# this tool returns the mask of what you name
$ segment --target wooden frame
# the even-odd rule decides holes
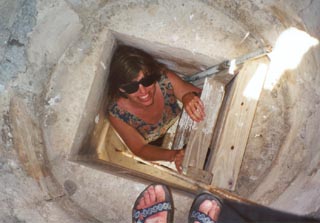
[[[184,110],[181,116],[173,145],[175,149],[178,148],[186,147],[185,157],[183,163],[183,173],[195,180],[198,180],[211,185],[212,178],[212,174],[204,169],[205,162],[208,154],[217,120],[225,95],[225,85],[231,81],[234,77],[234,76],[225,71],[210,78],[206,78],[203,88],[201,99],[204,103],[206,116],[205,120],[199,123],[193,122]]]
[[[172,187],[196,194],[204,190],[215,194],[222,198],[226,198],[240,202],[242,202],[254,204],[254,203],[246,199],[242,198],[227,191],[199,181],[195,180],[171,170],[153,163],[145,161],[133,155],[128,149],[128,148],[110,124],[106,118],[98,123],[100,135],[96,149],[96,156],[92,157],[82,156],[78,156],[77,162],[82,162],[95,168],[102,170],[110,171],[114,174],[127,177],[136,177],[137,180],[142,179],[153,182],[158,182],[166,184]]]
[[[230,190],[234,190],[240,169],[257,104],[267,72],[269,60],[265,57],[246,62],[231,87],[227,93],[227,86],[234,76],[225,71],[219,73],[215,76],[208,78],[205,82],[201,98],[205,105],[206,109],[206,117],[204,121],[199,123],[194,123],[187,115],[185,111],[183,113],[178,126],[174,146],[178,148],[186,145],[186,152],[183,164],[183,173],[193,179],[222,188]],[[252,95],[247,95],[250,88],[253,88]]]
[[[267,71],[268,59],[264,58],[246,62],[236,77],[231,87],[227,85],[235,77],[226,71],[220,73],[206,80],[201,97],[205,104],[206,110],[206,120],[201,123],[195,124],[187,116],[185,112],[181,116],[173,144],[173,149],[181,148],[187,143],[185,159],[183,163],[183,170],[184,174],[179,174],[175,171],[155,163],[145,161],[133,155],[106,119],[100,125],[100,133],[96,151],[98,160],[118,167],[131,175],[137,176],[154,181],[159,181],[181,189],[194,192],[200,189],[206,189],[227,192],[216,188],[234,190],[239,172],[247,141],[249,135],[257,104]],[[255,99],[249,98],[245,95],[251,80],[257,80],[254,84]],[[240,126],[239,123],[246,123]],[[263,64],[264,69],[260,69]],[[261,71],[259,74],[255,71]]]
[[[245,63],[238,76],[235,80],[226,111],[224,115],[222,127],[219,131],[219,135],[217,136],[213,146],[212,145],[213,154],[210,160],[207,170],[211,172],[213,176],[211,184],[224,189],[234,190],[236,185],[237,180],[244,154],[258,102],[268,70],[269,60],[265,57]]]

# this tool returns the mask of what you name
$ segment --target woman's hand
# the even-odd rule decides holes
[[[173,87],[176,98],[182,102],[185,109],[187,113],[191,118],[193,120],[197,122],[199,122],[203,120],[205,116],[204,107],[203,103],[199,97],[198,96],[198,95],[201,91],[201,89],[183,80],[176,74],[170,71],[169,70],[166,74],[170,81]]]
[[[182,164],[185,153],[185,149],[180,149],[182,150],[177,150],[177,152],[175,156],[175,159],[174,160],[177,171],[181,174],[182,172]]]
[[[205,114],[203,102],[201,100],[196,94],[195,92],[187,92],[182,98],[183,105],[186,111],[191,118],[193,120],[197,122],[204,120]]]

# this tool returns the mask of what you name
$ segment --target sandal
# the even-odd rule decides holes
[[[204,213],[200,211],[199,210],[201,204],[206,200],[215,201],[220,208],[221,211],[222,204],[221,200],[217,197],[209,193],[200,193],[195,199],[191,207],[189,214],[188,221],[189,223],[193,223],[196,221],[200,222],[201,223],[217,223],[211,217]]]
[[[136,200],[132,210],[132,222],[135,223],[144,223],[149,217],[161,212],[167,211],[167,222],[170,223],[173,221],[173,202],[171,194],[169,189],[166,185],[158,184],[151,184],[142,192],[140,194]],[[149,207],[142,209],[137,209],[139,202],[144,196],[145,191],[147,191],[150,187],[154,187],[156,186],[161,186],[165,194],[165,200],[161,202],[156,203],[153,205]]]

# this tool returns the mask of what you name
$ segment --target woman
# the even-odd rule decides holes
[[[180,114],[181,110],[177,103],[177,99],[181,101],[187,112],[192,119],[197,122],[202,121],[205,115],[203,103],[198,96],[202,90],[184,81],[181,78],[161,64],[154,60],[152,56],[141,50],[126,46],[119,46],[115,52],[111,63],[108,81],[108,119],[112,125],[133,153],[143,159],[150,161],[154,161],[158,160],[174,162],[177,169],[180,173],[184,154],[184,150],[168,150],[151,144],[151,142],[163,136],[171,125],[176,121]]]

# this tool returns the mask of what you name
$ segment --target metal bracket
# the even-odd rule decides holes
[[[184,77],[184,80],[192,83],[218,73],[223,70],[228,69],[232,66],[234,65],[236,66],[242,64],[247,61],[249,60],[258,58],[266,55],[272,51],[272,47],[268,46],[247,54],[246,54],[234,59],[224,61],[205,70],[190,76]]]

